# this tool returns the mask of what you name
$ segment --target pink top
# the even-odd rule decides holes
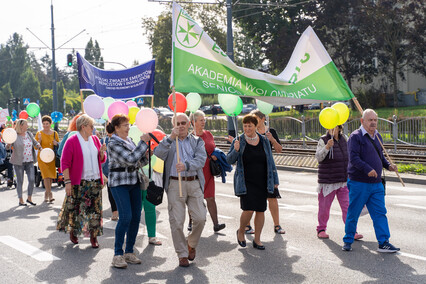
[[[78,185],[80,184],[83,171],[83,165],[84,163],[82,150],[77,135],[73,135],[68,138],[63,149],[61,159],[61,167],[62,171],[69,168],[69,174],[72,185]],[[103,178],[102,173],[101,164],[105,162],[107,157],[105,151],[103,161],[100,160],[100,155],[98,155],[98,163],[101,182],[103,185]],[[99,139],[96,136],[92,135],[92,138],[97,149],[99,150],[101,146]]]

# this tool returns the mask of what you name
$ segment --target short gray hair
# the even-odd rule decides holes
[[[185,117],[188,123],[190,121],[188,116],[184,113],[176,113],[176,116],[173,116],[172,121],[173,126],[175,123],[175,119],[177,119],[177,117]]]
[[[197,112],[191,113],[189,120],[190,119],[191,121],[195,121],[194,122],[198,120],[198,118],[203,117],[205,117],[205,113],[203,111],[199,110],[195,111]]]
[[[378,116],[376,112],[372,109],[367,109],[365,110],[364,110],[362,115],[362,119],[366,119],[365,118],[368,114],[373,113],[376,115],[374,116]]]
[[[77,131],[81,131],[82,127],[86,125],[92,124],[93,126],[94,122],[94,119],[87,115],[87,114],[83,114],[77,119],[76,124]]]

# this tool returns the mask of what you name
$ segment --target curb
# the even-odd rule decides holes
[[[300,172],[316,173],[319,171],[315,168],[304,168],[300,167],[284,166],[278,166],[279,165],[276,166],[278,170],[283,170],[287,171]],[[426,177],[420,178],[406,177],[405,178],[403,174],[400,174],[405,184],[406,183],[413,184],[426,185]],[[395,182],[399,182],[399,181],[398,177],[394,176],[386,176],[386,180],[389,181]]]

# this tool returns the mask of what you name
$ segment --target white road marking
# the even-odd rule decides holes
[[[411,208],[417,209],[421,209],[426,210],[426,207],[424,206],[413,205],[407,204],[394,204],[397,206]]]
[[[402,252],[398,252],[399,255],[415,259],[420,260],[426,261],[426,257],[421,256],[408,253]]]
[[[238,199],[240,198],[234,195],[225,194],[217,193],[216,193],[216,196],[220,196],[232,198]]]
[[[60,258],[56,257],[51,254],[41,250],[25,242],[15,238],[11,236],[0,236],[0,242],[12,248],[33,258],[39,261],[47,261],[60,260]]]
[[[316,192],[312,191],[305,191],[293,189],[285,188],[284,189],[280,189],[280,191],[284,191],[296,193],[300,193],[304,194],[313,195],[317,196],[319,194],[315,191]]]
[[[117,222],[115,221],[107,220],[103,219],[103,228],[114,230],[116,229]],[[148,236],[147,235],[146,225],[140,224],[138,232],[138,235]],[[165,239],[169,239],[167,237],[158,232],[158,229],[156,232],[156,237]]]
[[[417,187],[413,187],[409,186],[404,187],[400,186],[393,186],[387,185],[386,187],[387,189],[398,190],[406,192],[426,192],[426,187],[421,187],[423,188]]]

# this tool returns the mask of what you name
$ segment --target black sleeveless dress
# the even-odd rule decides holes
[[[262,143],[260,141],[255,147],[247,143],[244,150],[243,157],[244,175],[247,192],[247,194],[240,196],[240,205],[242,210],[264,212],[267,207],[267,164],[266,155]]]

